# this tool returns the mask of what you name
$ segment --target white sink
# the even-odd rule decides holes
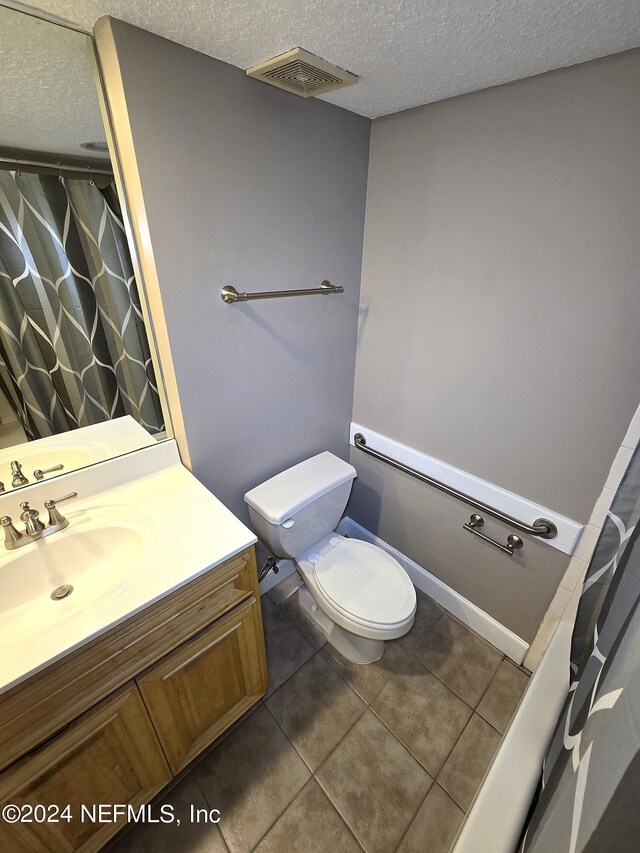
[[[55,472],[45,475],[46,480],[60,473],[66,473],[126,453],[151,445],[155,442],[154,437],[130,416],[124,416],[112,420],[29,442],[0,449],[0,479],[8,491],[12,489],[10,467],[10,463],[15,460],[21,463],[24,474],[30,483],[34,482],[34,470],[39,469],[43,470],[60,464],[64,466],[63,472]]]
[[[108,455],[109,449],[108,445],[102,442],[78,438],[64,438],[57,436],[46,440],[42,439],[31,443],[5,448],[0,451],[0,470],[4,479],[5,487],[11,488],[10,462],[17,459],[22,465],[24,475],[31,481],[33,480],[33,473],[35,469],[44,469],[63,463],[65,472],[81,467],[99,459],[104,459]]]
[[[78,495],[58,508],[69,521],[69,526],[15,550],[5,550],[0,529],[0,694],[128,618],[256,541],[255,536],[181,465],[174,440],[170,440],[60,477],[55,485],[46,481],[0,495],[0,515],[9,515],[19,530],[25,526],[19,519],[21,501],[28,500],[46,522],[45,500],[74,490]],[[50,594],[65,584],[74,588],[66,597],[54,600]]]
[[[6,639],[19,639],[48,631],[66,622],[79,612],[94,606],[105,607],[111,599],[122,595],[130,578],[150,569],[149,558],[162,539],[162,534],[153,518],[136,507],[119,507],[120,513],[96,511],[88,524],[83,525],[81,516],[73,519],[77,524],[50,536],[3,555],[0,564],[2,575],[2,599],[0,603],[0,644]],[[67,584],[74,588],[62,599],[51,598],[53,591]]]

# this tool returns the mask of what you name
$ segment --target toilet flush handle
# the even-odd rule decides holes
[[[286,529],[289,529],[293,527],[295,523],[294,519],[290,518],[282,523],[281,526]]]

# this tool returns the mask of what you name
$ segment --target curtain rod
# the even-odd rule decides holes
[[[18,167],[22,166],[27,167],[29,166],[50,169],[54,171],[60,169],[65,172],[79,172],[89,177],[89,173],[97,175],[106,175],[113,176],[113,171],[90,166],[68,165],[56,162],[55,163],[0,156],[0,163]]]

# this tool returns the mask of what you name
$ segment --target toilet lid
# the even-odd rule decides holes
[[[359,540],[342,539],[339,544],[319,559],[314,567],[315,578],[321,590],[338,609],[360,621],[377,624],[389,625],[401,622],[409,617],[415,608],[416,600],[414,587],[406,572],[396,560],[376,546]]]

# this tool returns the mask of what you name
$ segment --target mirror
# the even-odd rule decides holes
[[[165,419],[124,225],[110,163],[94,75],[91,38],[79,32],[0,6],[0,116],[0,407],[0,479],[6,491],[146,446],[166,436]]]

